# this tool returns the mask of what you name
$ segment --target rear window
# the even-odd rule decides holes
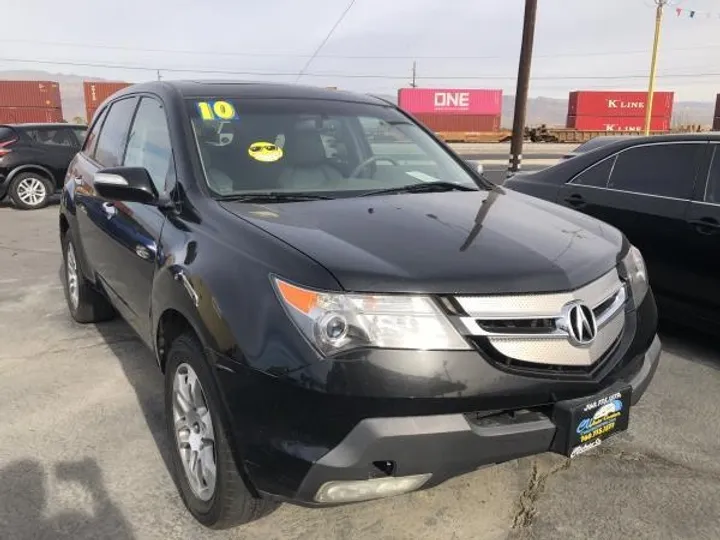
[[[12,128],[0,126],[0,142],[4,142],[8,140],[12,139],[16,137],[16,133],[15,132]]]

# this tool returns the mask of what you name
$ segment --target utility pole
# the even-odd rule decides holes
[[[524,18],[523,32],[518,74],[515,102],[513,129],[509,162],[508,174],[518,172],[521,167],[528,93],[534,36],[537,7],[537,0],[526,0]]]
[[[644,133],[646,136],[650,134],[654,96],[654,90],[656,74],[659,45],[664,7],[668,4],[669,0],[654,0],[656,5],[656,21],[650,73],[648,92],[646,101],[646,105],[644,129]]]
[[[157,80],[160,81],[162,80],[161,72],[159,69],[155,71],[157,71]]]
[[[416,88],[417,86],[416,82],[417,70],[417,65],[416,61],[413,61],[412,72],[412,81],[410,85],[411,87]]]

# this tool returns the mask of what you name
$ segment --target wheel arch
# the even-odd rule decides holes
[[[54,183],[54,189],[57,188],[57,179],[53,173],[47,168],[41,165],[35,164],[25,164],[17,167],[11,171],[7,178],[8,186],[18,174],[29,172],[34,172],[43,176],[48,180]]]

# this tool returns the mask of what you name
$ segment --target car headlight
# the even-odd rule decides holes
[[[625,278],[630,286],[630,291],[636,308],[642,303],[649,288],[649,284],[647,272],[644,260],[639,250],[635,247],[631,246],[627,254],[622,261],[622,269]]]
[[[410,295],[379,295],[351,294],[315,291],[294,285],[274,277],[275,289],[288,314],[308,340],[326,356],[353,349],[365,347],[424,350],[455,350],[470,349],[469,344],[457,331],[430,297]]]

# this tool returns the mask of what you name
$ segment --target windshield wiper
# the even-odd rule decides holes
[[[288,192],[259,192],[255,193],[248,193],[229,195],[218,197],[215,200],[222,201],[247,202],[294,202],[320,200],[331,200],[333,197],[317,194],[294,193]]]
[[[405,186],[373,190],[365,193],[360,196],[369,196],[390,194],[411,193],[429,193],[436,192],[459,191],[480,191],[477,187],[442,181],[431,182],[407,185]]]

